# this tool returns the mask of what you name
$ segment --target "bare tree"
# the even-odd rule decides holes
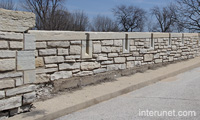
[[[200,32],[200,0],[177,0],[178,4],[179,17],[182,18],[179,21],[180,24],[186,28],[193,32],[198,31],[196,32]]]
[[[36,28],[41,30],[61,30],[66,29],[66,21],[63,20],[68,19],[66,18],[70,17],[69,12],[62,7],[62,5],[65,0],[23,0],[24,2],[25,3],[21,6],[24,8],[28,11],[34,12],[36,15]]]
[[[71,14],[71,23],[72,27],[71,30],[76,31],[84,31],[88,29],[89,23],[89,19],[86,13],[85,13],[82,11],[78,10],[72,13]]]
[[[155,20],[156,20],[155,24],[152,25],[151,31],[156,32],[171,32],[177,30],[181,30],[179,25],[177,23],[177,10],[175,5],[171,4],[169,5],[161,8],[157,6],[155,6],[155,7],[151,9],[151,13],[154,17],[155,15]]]
[[[134,6],[130,6],[120,5],[122,6],[118,6],[113,9],[114,16],[115,16],[117,21],[121,27],[122,29],[122,31],[132,31],[130,32],[135,31],[141,31],[143,30],[146,17],[146,12],[142,9]]]
[[[104,32],[108,32],[112,31],[115,32],[119,31],[118,24],[115,22],[110,18],[106,16],[97,15],[93,20],[93,22],[91,26],[91,30],[94,31]]]
[[[13,0],[0,0],[0,8],[2,8],[10,10],[16,10],[15,3],[14,4]]]

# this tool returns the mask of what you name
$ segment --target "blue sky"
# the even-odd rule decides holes
[[[83,10],[89,17],[91,19],[95,16],[99,14],[101,15],[105,15],[110,17],[113,18],[112,9],[113,8],[118,5],[124,4],[125,5],[132,5],[137,6],[143,8],[148,12],[150,9],[151,8],[156,5],[159,6],[164,6],[173,1],[175,0],[66,0],[65,4],[62,4],[70,11],[79,10]],[[13,0],[17,2],[21,0]]]
[[[156,5],[159,6],[164,6],[173,1],[174,0],[67,0],[66,5],[65,5],[70,11],[77,10],[77,9],[82,10],[87,13],[90,18],[92,18],[97,15],[99,14],[103,15],[107,15],[108,16],[113,17],[112,10],[115,6],[123,4],[126,5],[132,5],[137,6],[143,8],[148,12],[152,7]]]

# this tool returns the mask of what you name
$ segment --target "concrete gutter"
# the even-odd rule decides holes
[[[164,67],[159,68],[155,70],[147,70],[146,72],[142,73],[137,73],[133,75],[124,77],[117,78],[117,81],[103,83],[98,85],[84,87],[82,90],[78,90],[71,93],[64,93],[64,94],[54,98],[44,101],[37,102],[33,104],[36,108],[30,112],[18,115],[15,116],[8,119],[9,120],[52,120],[71,113],[88,107],[121,95],[138,89],[149,85],[164,79],[167,78],[172,77],[183,72],[193,69],[197,67],[200,67],[200,57],[196,58],[181,62],[168,65]]]

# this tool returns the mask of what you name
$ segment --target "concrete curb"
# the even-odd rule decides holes
[[[43,115],[41,115],[35,118],[36,117],[32,117],[31,119],[40,120],[52,120],[63,116],[79,110],[86,108],[99,103],[113,98],[119,96],[133,91],[141,88],[152,84],[167,78],[175,76],[179,74],[190,70],[196,68],[200,66],[200,63],[196,63],[198,64],[193,64],[192,66],[186,67],[182,69],[177,70],[164,75],[162,75],[156,78],[148,80],[148,81],[137,83],[139,84],[132,85],[123,89],[116,91],[111,93],[105,94],[99,97],[85,101],[79,104],[77,104],[73,106],[66,106],[66,108],[60,110],[55,112]],[[19,119],[19,117],[15,117],[15,115],[12,119],[11,117],[10,120],[14,120]],[[30,117],[20,117],[21,120],[21,118],[30,120]]]

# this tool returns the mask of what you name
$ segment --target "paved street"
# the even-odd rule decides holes
[[[200,120],[200,68],[197,68],[190,71],[181,74],[174,77],[169,78],[155,84],[146,87],[118,97],[93,106],[88,108],[62,117],[56,120],[161,120],[159,119],[166,120],[170,119],[175,120],[181,119],[186,120],[190,119],[191,120]],[[175,111],[176,117],[170,115],[162,117],[163,116],[146,116],[145,114],[141,115],[142,111],[148,111],[157,111],[161,113],[163,111],[168,111],[166,112]],[[179,117],[177,114],[181,112],[185,115],[189,113],[183,111],[191,111],[196,113],[196,117],[186,116]],[[194,116],[194,114],[191,115]]]

